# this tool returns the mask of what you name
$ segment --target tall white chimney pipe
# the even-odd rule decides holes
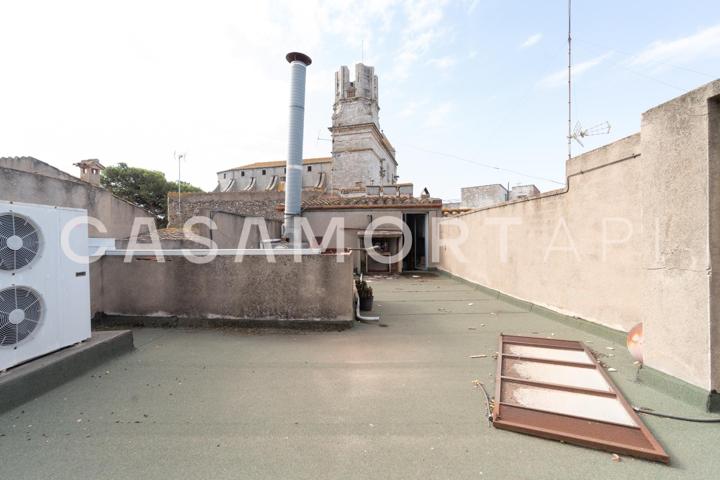
[[[283,233],[291,245],[299,245],[301,241],[301,233],[297,230],[294,219],[301,215],[301,198],[302,188],[303,158],[304,112],[306,69],[311,63],[310,57],[302,53],[292,51],[285,56],[291,67],[291,80],[288,147],[285,190],[285,204]]]

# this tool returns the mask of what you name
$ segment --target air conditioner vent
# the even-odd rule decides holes
[[[42,303],[39,296],[30,289],[23,287],[10,287],[0,291],[0,347],[14,346],[30,336],[33,331],[37,328],[42,318]]]
[[[23,217],[12,213],[0,214],[0,270],[11,271],[17,270],[26,266],[32,262],[38,254],[40,246],[40,237],[37,229],[30,221]]]

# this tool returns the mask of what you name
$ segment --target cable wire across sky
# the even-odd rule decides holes
[[[454,154],[439,152],[412,145],[404,145],[407,147],[430,154],[451,158],[462,161],[485,168],[501,171],[537,180],[553,183],[558,185],[565,186],[565,182],[561,182],[556,180],[529,174],[524,173],[517,171],[480,162],[462,157]]]

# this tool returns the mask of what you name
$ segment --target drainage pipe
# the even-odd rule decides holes
[[[357,291],[355,291],[356,305],[356,319],[363,321],[375,321],[380,322],[380,317],[370,316],[365,316],[361,315],[360,310],[360,299],[359,295]],[[360,281],[363,282],[363,273],[360,276]]]
[[[365,316],[361,315],[360,310],[360,300],[359,296],[357,292],[355,292],[356,304],[356,318],[359,320],[364,321],[368,321],[379,322],[381,317],[377,316]]]

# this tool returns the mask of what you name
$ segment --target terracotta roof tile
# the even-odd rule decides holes
[[[381,208],[442,208],[442,199],[423,197],[414,197],[410,195],[380,195],[348,197],[336,196],[332,196],[321,196],[304,201],[302,205],[304,210],[330,209],[349,209],[362,208],[366,209]]]

